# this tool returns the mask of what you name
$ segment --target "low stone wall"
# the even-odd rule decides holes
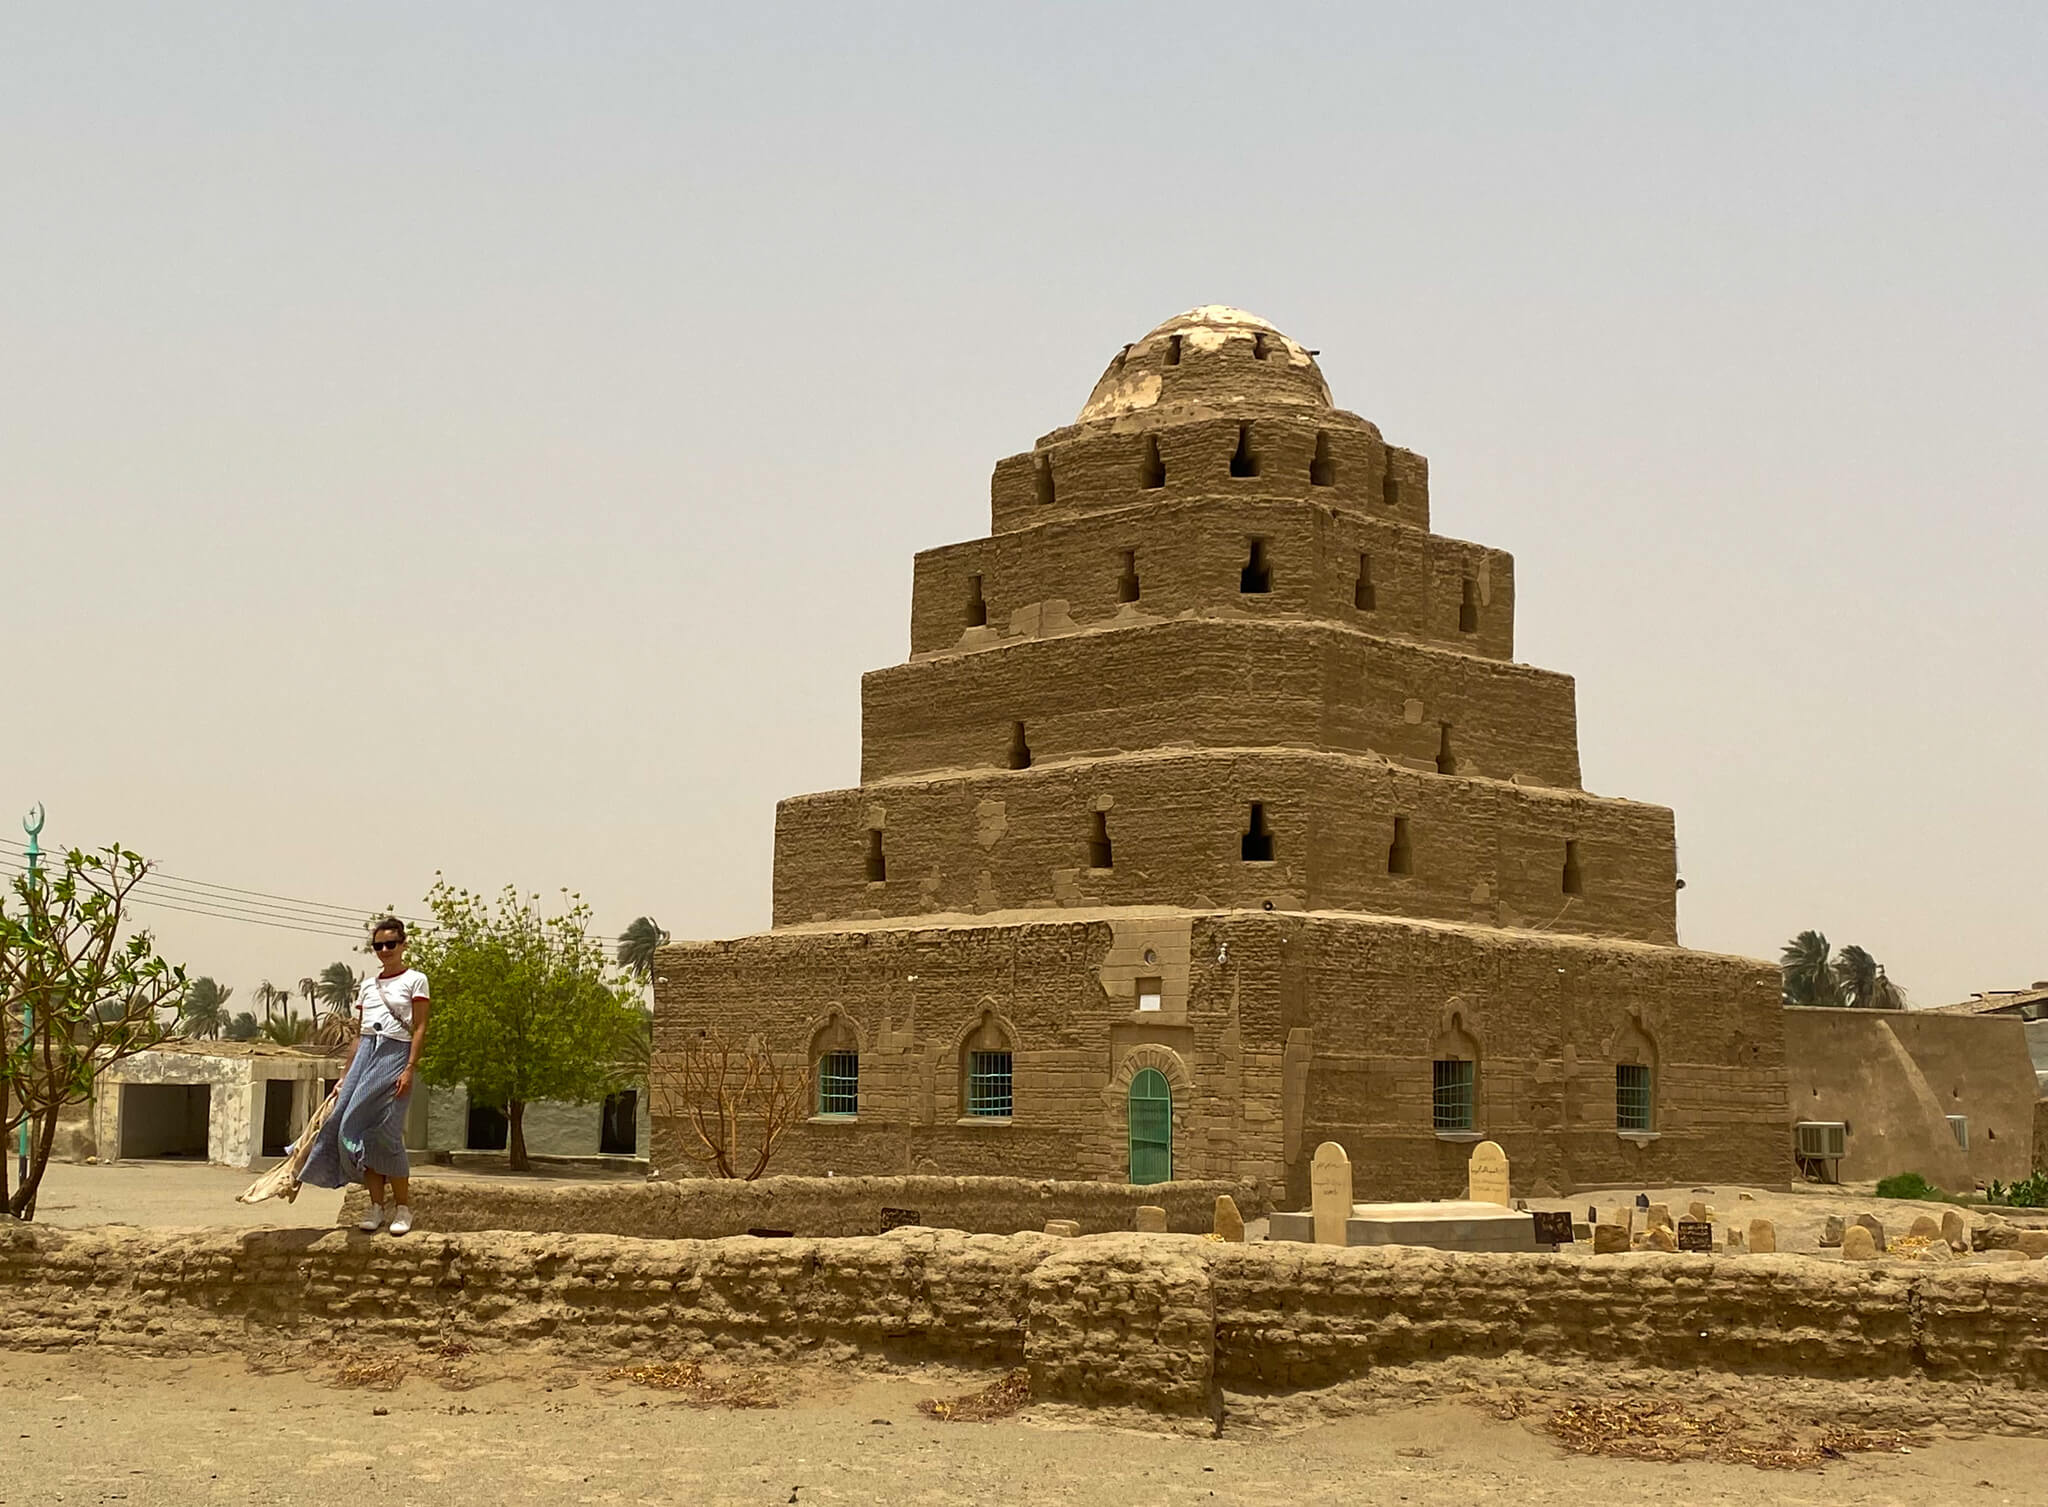
[[[494,1230],[570,1234],[602,1234],[644,1239],[712,1239],[766,1229],[819,1237],[873,1236],[881,1231],[883,1209],[912,1212],[923,1227],[1002,1235],[1042,1230],[1049,1219],[1070,1219],[1088,1234],[1132,1230],[1139,1205],[1165,1207],[1170,1231],[1208,1233],[1218,1194],[1230,1194],[1247,1220],[1268,1213],[1257,1184],[1195,1181],[1139,1186],[1093,1182],[945,1176],[771,1177],[752,1182],[722,1179],[627,1182],[530,1182],[437,1176],[415,1179],[410,1190],[415,1220],[434,1233]],[[366,1194],[356,1187],[345,1200],[337,1223],[352,1227],[362,1215]]]
[[[1038,1398],[1134,1406],[1179,1418],[1219,1420],[1226,1393],[1276,1393],[1332,1385],[1400,1362],[1523,1355],[1543,1360],[1844,1379],[1923,1378],[2037,1392],[2048,1390],[2048,1262],[1941,1268],[1825,1263],[1802,1257],[1465,1255],[1370,1248],[1222,1244],[1179,1236],[1003,1237],[921,1229],[850,1239],[643,1241],[591,1236],[475,1234],[364,1238],[339,1231],[68,1230],[0,1224],[0,1347],[22,1350],[108,1344],[153,1353],[458,1339],[482,1349],[538,1344],[572,1357],[676,1356],[730,1350],[786,1356],[940,1359],[993,1369],[1027,1364]]]

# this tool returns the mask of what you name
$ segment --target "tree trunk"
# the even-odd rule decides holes
[[[523,1172],[530,1170],[523,1128],[524,1101],[510,1098],[507,1105],[507,1115],[509,1126],[509,1163],[511,1172]]]

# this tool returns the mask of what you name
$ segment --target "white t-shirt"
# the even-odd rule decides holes
[[[415,1001],[430,999],[427,977],[419,970],[409,969],[388,978],[372,975],[364,979],[359,991],[357,1009],[360,1029],[366,1034],[387,1035],[410,1041]]]

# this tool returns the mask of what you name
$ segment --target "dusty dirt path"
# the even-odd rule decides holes
[[[1025,1416],[987,1424],[937,1424],[916,1412],[917,1400],[982,1380],[932,1372],[885,1378],[811,1376],[808,1395],[776,1411],[702,1410],[589,1369],[476,1367],[466,1391],[417,1376],[388,1391],[335,1388],[319,1370],[260,1374],[238,1359],[148,1360],[94,1352],[0,1355],[0,1507],[122,1503],[129,1507],[183,1507],[187,1504],[621,1504],[1068,1503],[1099,1507],[1359,1501],[1420,1507],[1584,1502],[1852,1504],[1944,1501],[1980,1507],[2033,1504],[2048,1470],[2048,1439],[1935,1439],[1908,1455],[1854,1456],[1813,1472],[1768,1472],[1727,1464],[1663,1465],[1569,1456],[1525,1423],[1501,1421],[1467,1405],[1435,1403],[1323,1422],[1291,1431],[1199,1440]]]

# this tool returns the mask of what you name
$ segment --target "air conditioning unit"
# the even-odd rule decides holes
[[[1969,1124],[1967,1115],[1950,1115],[1946,1117],[1959,1148],[1967,1151],[1969,1147]]]
[[[1804,1159],[1825,1160],[1839,1160],[1846,1155],[1846,1125],[1842,1122],[1821,1122],[1810,1121],[1795,1123],[1795,1148],[1798,1156]]]

